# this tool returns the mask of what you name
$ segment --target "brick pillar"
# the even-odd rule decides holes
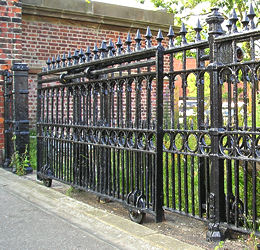
[[[21,62],[22,54],[22,43],[21,36],[22,28],[21,30],[22,14],[22,5],[21,0],[0,0],[0,84],[0,145],[0,166],[3,162],[4,144],[4,108],[3,85],[3,71],[7,69],[11,69],[12,64],[16,62]]]

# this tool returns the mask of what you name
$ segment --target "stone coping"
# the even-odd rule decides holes
[[[103,25],[110,25],[134,29],[140,28],[145,30],[147,26],[150,26],[151,30],[156,30],[160,29],[165,32],[169,30],[169,25],[173,25],[174,15],[161,10],[155,11],[117,5],[93,1],[89,3],[85,0],[22,0],[22,14],[27,16],[30,15],[41,17],[48,17],[65,19],[84,22],[97,23]],[[177,32],[180,28],[174,27]]]

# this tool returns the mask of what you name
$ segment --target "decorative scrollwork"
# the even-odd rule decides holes
[[[255,141],[255,152],[258,157],[260,157],[260,135],[258,135]]]
[[[199,144],[199,140],[197,134],[195,133],[190,133],[187,137],[186,144],[188,151],[189,151],[193,153],[197,152]]]
[[[248,135],[240,135],[237,139],[237,144],[236,142],[237,147],[237,151],[240,156],[247,156],[247,157],[251,155],[252,151],[252,138]]]
[[[178,132],[174,134],[173,139],[173,148],[178,151],[182,151],[184,147],[185,138],[183,133],[182,132]]]
[[[204,134],[204,133],[200,135],[199,140],[199,148],[202,154],[208,155],[210,153],[211,147],[211,138],[209,134]]]
[[[220,152],[224,155],[228,156],[232,156],[233,155],[235,151],[235,146],[234,148],[235,143],[234,139],[232,135],[222,135],[220,138],[219,144]]]

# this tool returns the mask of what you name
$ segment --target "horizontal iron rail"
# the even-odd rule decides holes
[[[206,129],[202,130],[194,129],[196,130],[182,129],[165,129],[164,127],[163,131],[164,129],[164,134],[167,133],[180,133],[182,132],[195,133],[208,134],[209,132],[210,131]]]
[[[117,76],[112,77],[108,79],[104,79],[92,80],[84,82],[76,83],[71,83],[59,85],[43,87],[39,89],[41,89],[56,88],[62,86],[64,87],[69,86],[76,86],[84,84],[88,84],[105,82],[113,80],[127,79],[129,78],[151,76],[149,75],[154,76],[157,74],[154,72],[144,72],[146,73],[137,74],[139,73],[129,75]],[[54,78],[49,78],[43,79],[38,81],[38,84],[56,82],[60,81],[60,77],[52,77]],[[76,78],[85,77],[85,73],[80,73],[78,74],[65,76],[64,79],[67,80],[73,79]]]
[[[84,145],[95,146],[105,148],[111,148],[121,150],[136,152],[139,152],[149,154],[156,154],[156,151],[154,150],[136,148],[135,146],[131,147],[125,147],[114,145],[110,145],[98,143],[94,143],[82,141],[78,141],[66,139],[60,138],[51,137],[37,136],[37,138],[42,139],[46,139],[58,141],[65,142],[72,142],[75,144],[80,144]]]
[[[165,75],[170,75],[168,76],[173,75],[183,74],[190,73],[196,73],[198,72],[203,73],[208,72],[208,69],[206,68],[195,68],[191,69],[179,70],[167,72]]]
[[[253,60],[253,61],[238,62],[234,63],[220,64],[216,66],[219,69],[223,69],[236,66],[244,66],[255,65],[260,64],[260,61]]]
[[[166,76],[182,74],[195,73],[199,72],[200,73],[205,73],[210,71],[206,68],[194,68],[192,69],[178,70],[172,71],[165,73]],[[260,64],[260,61],[247,61],[245,62],[239,62],[227,64],[221,64],[217,65],[218,70],[219,69],[223,69],[236,66],[242,66],[256,65]]]
[[[200,42],[196,42],[183,45],[165,49],[165,50],[164,54],[168,54],[180,52],[187,50],[196,49],[204,49],[208,48],[209,44],[208,41],[198,41]]]
[[[164,206],[163,208],[167,211],[179,214],[183,216],[184,216],[197,219],[198,220],[206,222],[208,221],[207,219],[203,217],[199,217],[198,215],[193,215],[189,213],[186,213],[182,211],[175,209],[173,209],[169,207]]]
[[[260,157],[256,156],[256,158],[251,158],[243,156],[239,157],[241,156],[231,156],[220,154],[218,156],[219,159],[235,160],[241,161],[254,162],[260,162]]]
[[[260,135],[260,130],[259,132],[257,131],[243,131],[245,130],[241,131],[236,131],[238,130],[234,131],[227,130],[223,131],[218,131],[218,134],[225,135],[225,134],[229,135],[230,133],[230,135],[234,134],[238,135],[236,134],[241,135]]]
[[[253,37],[254,38],[260,38],[260,29],[255,29],[247,31],[246,31],[230,34],[222,35],[215,38],[215,42],[218,43],[223,43],[229,41],[238,41],[240,42],[245,41]]]
[[[102,130],[120,131],[127,132],[129,131],[134,132],[140,132],[153,133],[157,130],[150,129],[147,129],[131,127],[124,127],[126,128],[118,127],[100,126],[83,125],[71,124],[66,124],[50,123],[38,122],[37,125],[57,127],[76,128],[85,129]]]
[[[210,154],[193,153],[191,152],[183,151],[171,150],[163,149],[163,152],[171,154],[184,155],[196,156],[198,157],[205,158],[209,158]]]
[[[65,71],[70,71],[83,69],[91,66],[106,67],[111,66],[115,64],[121,64],[119,63],[129,62],[137,60],[140,60],[148,58],[155,56],[157,49],[158,48],[155,47],[151,48],[126,54],[118,55],[113,57],[109,57],[88,62],[71,66],[57,69],[49,70],[45,72],[42,72],[37,75],[42,76],[59,73]]]
[[[98,75],[110,73],[120,71],[128,70],[138,68],[147,67],[155,65],[155,60],[147,60],[149,61],[141,62],[131,63],[131,64],[120,66],[115,67],[106,69],[94,70],[89,73],[92,75]]]
[[[193,216],[192,214],[188,213],[188,214],[182,211],[176,210],[168,207],[164,207],[165,210],[171,212],[178,214],[182,216],[193,218],[207,223],[208,219],[203,217],[200,217],[196,215]],[[245,228],[233,226],[234,225],[226,223],[221,222],[220,224],[224,227],[239,232],[246,234],[250,234],[248,233],[253,232]],[[260,237],[260,232],[257,232],[256,230],[255,235],[259,237]]]
[[[242,131],[236,130],[235,131],[229,130],[218,130],[217,133],[222,135],[225,134],[230,134],[253,135],[260,135],[260,131],[250,131],[240,130]],[[189,133],[193,133],[208,134],[212,131],[208,130],[198,130],[176,129],[164,129],[164,133],[183,133],[181,132]]]
[[[245,161],[250,162],[260,162],[260,158],[259,157],[255,158],[251,158],[242,156],[241,157],[237,156],[232,156],[218,154],[218,158],[222,159],[233,160]],[[195,153],[184,151],[171,150],[163,149],[163,152],[168,153],[180,155],[187,155],[200,157],[205,158],[207,158],[211,156],[210,152],[209,154],[201,154]]]
[[[252,230],[244,228],[235,226],[234,225],[223,222],[222,222],[219,224],[226,228],[242,233],[247,234],[251,234],[249,233],[254,232],[254,234],[258,237],[260,237],[260,232],[258,231],[254,231],[251,229]]]

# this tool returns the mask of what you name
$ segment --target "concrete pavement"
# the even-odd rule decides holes
[[[167,236],[118,216],[73,199],[54,190],[32,181],[15,175],[0,168],[0,249],[201,249]]]

